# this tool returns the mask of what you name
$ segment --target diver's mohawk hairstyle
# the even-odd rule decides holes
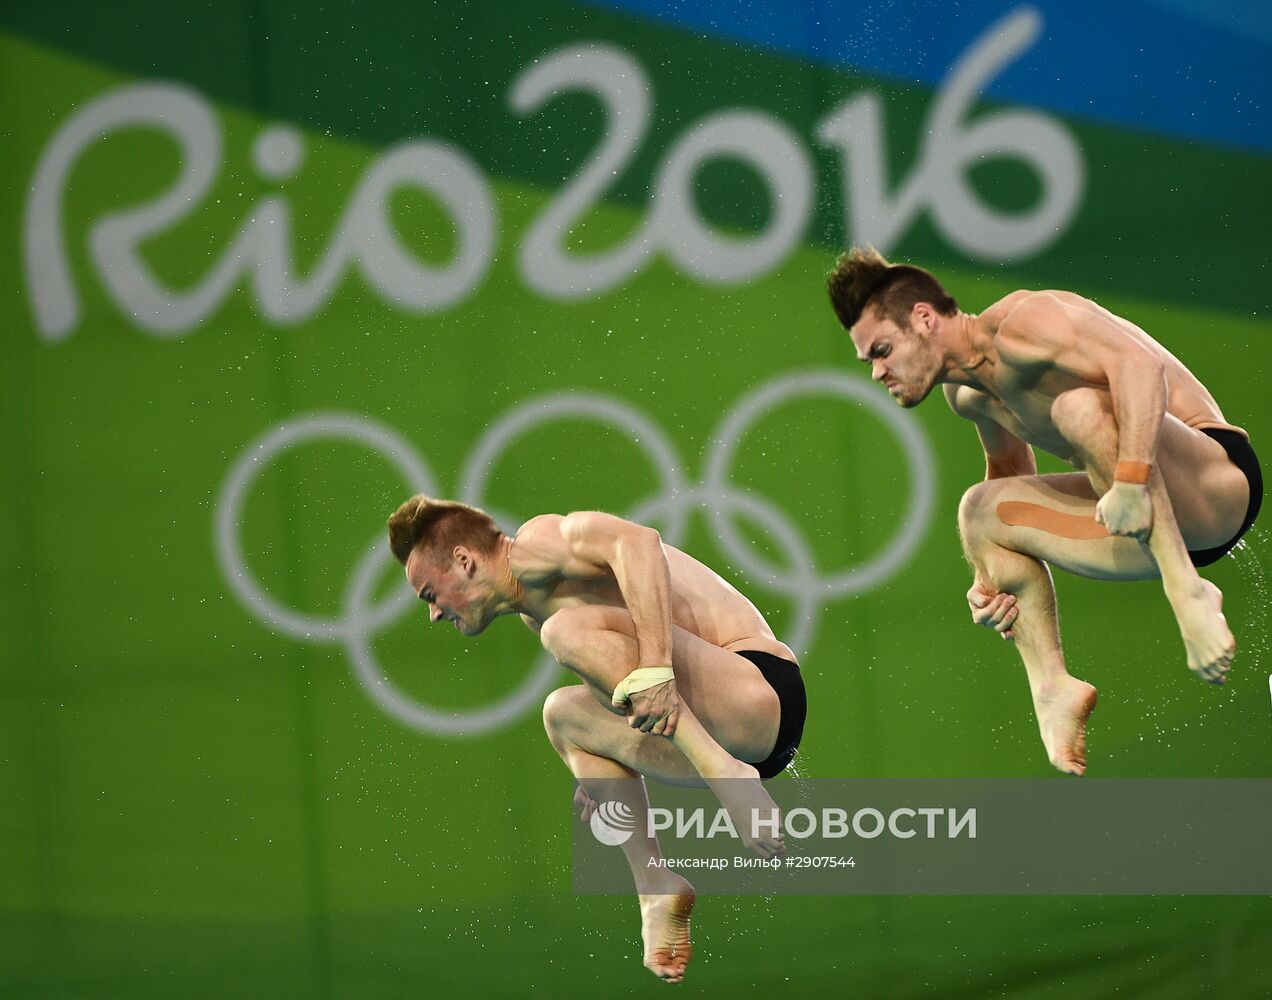
[[[827,276],[827,289],[836,315],[846,330],[855,326],[869,301],[887,282],[892,265],[873,247],[855,247],[839,257],[835,266]]]
[[[941,315],[953,315],[957,310],[956,302],[932,275],[924,269],[908,264],[890,264],[875,248],[855,247],[840,256],[827,277],[827,290],[835,313],[844,328],[850,330],[856,325],[867,308],[875,307],[886,317],[903,326],[908,324],[910,311],[916,302],[929,302]]]
[[[399,563],[405,565],[411,553],[422,540],[435,552],[445,551],[457,544],[464,544],[488,554],[494,551],[502,534],[494,520],[483,510],[461,502],[438,500],[419,493],[401,505],[388,520],[388,532],[391,551]]]

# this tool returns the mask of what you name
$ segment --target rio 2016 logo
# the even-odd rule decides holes
[[[42,337],[56,341],[70,336],[83,319],[64,234],[63,203],[69,173],[86,150],[113,133],[138,127],[160,131],[179,147],[182,167],[173,185],[143,204],[97,218],[88,230],[88,255],[103,286],[123,314],[151,336],[182,336],[203,322],[239,287],[249,288],[259,314],[270,323],[299,323],[330,301],[348,270],[357,269],[381,299],[408,313],[426,314],[456,306],[477,291],[500,244],[500,222],[488,180],[470,155],[450,144],[427,139],[406,141],[383,152],[356,183],[325,251],[307,275],[298,275],[292,250],[292,204],[282,196],[270,195],[253,204],[221,255],[193,287],[177,291],[158,279],[141,256],[140,247],[196,212],[223,168],[224,138],[213,107],[200,93],[172,82],[148,82],[116,88],[85,104],[60,127],[38,161],[24,217],[24,264],[36,325]],[[594,297],[632,278],[660,254],[693,280],[723,286],[753,280],[780,267],[807,231],[816,198],[814,170],[805,144],[783,121],[753,108],[734,108],[707,115],[675,138],[655,174],[645,215],[627,241],[601,253],[581,254],[565,249],[571,228],[596,204],[637,155],[655,114],[648,73],[628,52],[607,43],[581,43],[550,51],[519,73],[507,97],[518,115],[545,114],[554,97],[572,91],[590,92],[606,109],[606,130],[589,159],[529,226],[515,252],[524,285],[549,299]],[[1039,12],[1023,6],[993,24],[961,55],[937,91],[921,128],[920,154],[911,170],[889,191],[884,108],[879,94],[863,90],[832,110],[817,126],[815,139],[840,154],[847,235],[887,252],[925,211],[948,243],[969,257],[996,261],[1037,255],[1061,235],[1078,210],[1084,184],[1083,158],[1073,136],[1053,118],[1032,110],[999,111],[964,120],[991,80],[1037,42],[1043,25]],[[717,233],[700,215],[692,198],[695,173],[717,157],[742,161],[764,182],[772,212],[763,229],[740,238]],[[438,266],[418,260],[397,238],[388,205],[395,190],[412,187],[431,194],[455,226],[455,251]],[[971,167],[1005,156],[1035,171],[1042,195],[1026,212],[1004,213],[983,202],[965,176]],[[306,151],[298,130],[274,125],[259,133],[252,151],[256,172],[272,182],[292,178],[303,166]]]

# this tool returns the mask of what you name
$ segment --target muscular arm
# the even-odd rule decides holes
[[[1077,305],[1052,295],[1040,295],[1013,311],[999,328],[999,358],[1024,370],[1032,365],[1045,376],[1048,369],[1065,374],[1075,386],[1108,387],[1117,429],[1117,466],[1094,470],[1111,482],[1096,506],[1095,519],[1113,534],[1147,541],[1155,518],[1154,504],[1142,473],[1155,463],[1158,439],[1168,403],[1165,365],[1141,330],[1082,300]],[[1137,463],[1142,468],[1122,470],[1121,463]]]
[[[1031,446],[979,411],[974,401],[976,391],[965,387],[946,385],[944,389],[947,402],[954,412],[974,423],[985,455],[986,463],[985,480],[1035,474],[1037,470],[1036,460]]]
[[[600,512],[579,512],[564,516],[543,514],[520,527],[509,555],[511,572],[524,586],[543,587],[562,580],[596,584],[610,595],[615,583],[630,613],[637,644],[637,662],[614,690],[613,705],[625,709],[633,729],[670,738],[676,737],[681,708],[672,671],[672,631],[670,570],[658,531]],[[704,741],[693,753],[710,752],[710,746],[724,753],[698,726]],[[537,631],[538,624],[532,616],[522,615],[526,624]],[[640,668],[655,668],[652,674],[632,675]]]
[[[601,512],[575,512],[560,521],[560,530],[568,548],[571,560],[590,569],[607,568],[612,572],[632,618],[638,645],[639,666],[672,666],[672,629],[670,572],[660,536],[656,530]]]
[[[1110,314],[1093,308],[1082,308],[1046,297],[1028,301],[1012,311],[999,329],[998,344],[1002,356],[1013,361],[1052,367],[1088,385],[1107,385],[1118,429],[1118,462],[1154,463],[1158,438],[1168,403],[1165,367],[1160,357]]]
[[[1103,351],[1118,431],[1118,461],[1154,464],[1156,456],[1157,444],[1168,401],[1164,364],[1160,360],[1130,340],[1131,349]]]
[[[984,395],[979,391],[965,386],[945,385],[946,401],[954,412],[974,423],[985,454],[986,463],[985,480],[1037,474],[1036,458],[1031,446],[993,420],[982,411]],[[966,595],[974,623],[996,629],[1004,639],[1013,639],[1011,628],[1018,614],[1013,595],[998,592],[991,582],[977,574]]]

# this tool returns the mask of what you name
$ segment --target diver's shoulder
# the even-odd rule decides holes
[[[1024,302],[1038,293],[1032,290],[1020,289],[1006,295],[986,307],[976,318],[976,323],[983,331],[991,336],[995,335],[1005,320]]]

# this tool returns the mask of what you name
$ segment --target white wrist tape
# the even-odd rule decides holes
[[[611,703],[616,707],[624,707],[629,703],[631,695],[674,679],[674,673],[672,667],[642,667],[634,670],[621,680],[614,690]]]

